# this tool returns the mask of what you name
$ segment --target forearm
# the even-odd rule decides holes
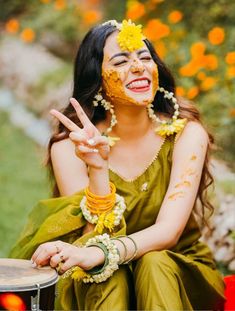
[[[110,193],[109,176],[108,167],[108,163],[106,160],[102,168],[95,168],[89,167],[89,188],[91,192],[97,195],[104,196],[102,195],[106,195]]]
[[[135,242],[137,247],[137,251],[136,255],[134,259],[138,259],[145,254],[151,251],[155,251],[172,248],[177,242],[178,237],[172,228],[165,223],[157,223],[147,228],[137,232],[129,235]],[[128,238],[122,237],[121,240],[125,243],[127,253],[126,257],[126,261],[130,259],[134,253],[135,249],[134,243]],[[115,243],[119,250],[122,259],[125,257],[125,250],[121,242],[115,240]]]

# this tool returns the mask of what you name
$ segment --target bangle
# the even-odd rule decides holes
[[[90,282],[93,283],[93,282],[98,283],[105,281],[110,277],[111,277],[114,272],[115,271],[119,268],[118,265],[119,259],[120,261],[120,256],[117,248],[114,242],[110,239],[109,235],[105,233],[106,234],[96,236],[88,240],[85,246],[88,247],[91,245],[93,246],[98,244],[100,248],[100,244],[103,244],[105,250],[104,252],[108,263],[102,267],[102,272],[96,272],[98,273],[91,272],[95,274],[90,274],[89,271],[86,271],[86,275],[83,278],[83,282],[86,283]]]
[[[97,266],[89,270],[86,270],[87,273],[92,275],[97,274],[103,272],[105,268],[108,264],[108,250],[107,248],[103,243],[99,242],[98,243],[90,244],[86,247],[97,247],[101,249],[103,251],[105,258],[104,264],[102,265]]]
[[[83,197],[80,203],[80,207],[84,217],[87,221],[93,224],[96,224],[95,231],[101,234],[106,227],[111,233],[113,231],[114,227],[120,224],[123,214],[126,208],[126,205],[123,197],[117,194],[115,194],[115,204],[112,210],[101,214],[93,214],[87,207],[87,200],[86,196]]]
[[[124,242],[125,241],[123,241],[117,237],[110,239],[112,240],[116,240],[120,242],[122,244],[124,248],[124,256],[123,260],[119,262],[119,264],[123,264],[125,262],[127,255],[127,248]]]
[[[130,259],[123,261],[122,264],[127,264],[134,259],[137,254],[138,250],[137,245],[133,238],[130,237],[130,236],[120,235],[122,236],[118,236],[118,238],[124,237],[122,238],[127,238],[132,241],[132,242],[134,246],[134,252],[130,258]]]

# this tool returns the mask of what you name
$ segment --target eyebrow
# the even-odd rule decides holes
[[[110,61],[114,58],[116,57],[123,56],[127,57],[131,54],[127,52],[122,52],[120,53],[115,54],[108,60]],[[143,53],[146,52],[150,53],[148,49],[143,49],[137,52],[137,54],[138,56]]]

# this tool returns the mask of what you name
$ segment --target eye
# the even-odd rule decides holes
[[[139,59],[144,60],[151,60],[152,59],[151,56],[143,56]]]
[[[127,62],[127,60],[122,60],[120,61],[119,61],[115,63],[114,62],[114,66],[117,66],[123,64]]]

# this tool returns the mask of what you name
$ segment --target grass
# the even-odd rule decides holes
[[[24,135],[21,130],[15,128],[10,125],[6,113],[0,112],[0,238],[0,257],[7,257],[7,254],[18,237],[26,221],[28,213],[39,199],[46,198],[49,196],[49,183],[46,174],[46,170],[42,164],[43,156],[45,151],[40,148],[31,140]]]

